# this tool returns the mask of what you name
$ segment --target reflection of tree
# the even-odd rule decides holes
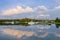
[[[31,26],[27,23],[21,23],[18,25],[25,26]]]
[[[58,27],[59,29],[60,24],[55,24],[57,29]]]

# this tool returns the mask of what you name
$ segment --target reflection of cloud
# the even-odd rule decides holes
[[[33,33],[35,32],[27,32],[26,30],[25,35],[25,36],[29,37],[35,34]]]
[[[47,30],[51,27],[47,25],[46,26],[44,25],[39,25],[41,26],[37,26],[38,30],[38,32],[42,32],[47,31],[44,29],[48,29]]]
[[[6,34],[10,36],[14,36],[18,38],[22,38],[23,37],[24,39],[24,36],[27,37],[35,36],[39,38],[43,38],[47,36],[49,34],[47,32],[42,34],[37,34],[36,32],[26,31],[19,30],[9,29],[3,29],[2,32],[4,34]]]
[[[60,37],[60,34],[55,35],[58,37]]]
[[[58,37],[60,37],[60,33],[56,33],[54,34]]]
[[[47,25],[45,26],[41,25],[36,28],[41,29],[49,29],[51,27]]]
[[[40,38],[44,38],[48,35],[47,31],[46,33],[38,35],[39,34],[35,34],[36,37]]]
[[[27,37],[29,37],[33,35],[35,33],[33,32],[24,31],[18,30],[8,29],[4,29],[3,32],[5,34],[12,35],[10,36],[15,36],[19,38],[23,37],[25,35]]]

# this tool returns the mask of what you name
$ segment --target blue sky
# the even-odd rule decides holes
[[[59,17],[60,19],[60,0],[0,0],[0,18],[23,18],[27,17],[32,18],[30,17],[35,18],[43,18],[44,20],[45,17],[49,17],[51,19],[56,19],[54,18]]]

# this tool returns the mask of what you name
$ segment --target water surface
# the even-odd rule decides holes
[[[0,26],[0,40],[60,40],[60,30],[59,26],[58,26],[54,24],[49,25],[45,24],[40,24],[38,25],[34,25],[26,26],[22,26],[18,25],[20,26],[17,25],[13,26],[15,25],[11,26],[13,25],[9,26],[11,25],[7,26]]]

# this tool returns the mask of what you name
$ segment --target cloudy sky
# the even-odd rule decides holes
[[[33,18],[40,18],[38,19],[43,18],[56,19],[54,18],[59,17],[60,19],[60,0],[0,0],[0,19],[5,18],[26,18],[24,17]]]

